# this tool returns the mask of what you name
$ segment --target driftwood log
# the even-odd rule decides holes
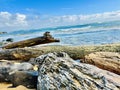
[[[38,56],[52,52],[62,52],[60,51],[68,53],[69,56],[74,59],[85,59],[85,55],[87,55],[94,52],[101,52],[99,51],[108,52],[116,52],[120,53],[120,44],[109,44],[111,45],[107,45],[91,46],[43,46],[32,48],[31,47],[25,48],[20,48],[10,49],[6,49],[0,50],[0,59],[11,60],[29,60],[30,58],[34,58]]]
[[[62,53],[62,52],[60,53],[51,53],[44,55],[41,56],[36,58],[35,60],[38,65],[39,63],[38,79],[37,90],[120,90],[120,76],[118,75],[105,70],[100,69],[92,65],[81,63],[79,63],[70,58],[66,53]]]
[[[75,60],[78,59],[82,59],[80,60],[86,63],[95,64],[93,65],[97,66],[103,69],[105,69],[111,71],[115,73],[120,74],[119,71],[120,73],[119,69],[120,71],[119,67],[120,63],[119,60],[117,60],[114,61],[115,58],[113,57],[114,64],[112,61],[111,63],[106,57],[107,60],[108,60],[110,66],[106,65],[104,65],[105,64],[108,62],[105,60],[103,60],[103,64],[103,67],[102,65],[102,64],[100,65],[96,62],[100,60],[95,60],[94,58],[94,63],[88,62],[87,61],[88,59],[85,57],[91,53],[98,52],[102,52],[100,51],[107,52],[117,52],[119,55],[120,51],[120,44],[109,44],[111,45],[107,45],[93,46],[48,46],[32,48],[28,47],[30,48],[18,48],[12,49],[0,50],[0,59],[11,60],[18,60],[23,61],[27,60],[27,61],[31,59],[31,58],[35,58],[41,55],[46,54],[52,52],[66,52],[69,56]],[[110,67],[114,66],[115,63],[115,66],[116,64],[115,68],[112,68]],[[117,57],[118,57],[118,59],[120,58],[118,56],[114,56]],[[85,59],[86,61],[84,61]],[[101,67],[99,66],[102,66],[102,67]],[[117,67],[119,68],[116,68]]]
[[[86,55],[84,60],[82,60],[82,62],[91,64],[97,66],[97,67],[105,69],[112,72],[116,73],[120,75],[120,54],[119,53],[111,52],[94,52],[96,53],[92,53],[88,55]]]
[[[50,43],[55,42],[59,42],[59,40],[53,38],[50,34],[50,32],[45,32],[43,36],[41,37],[34,38],[30,39],[17,42],[12,43],[4,46],[1,48],[6,49],[19,48],[27,47],[36,45],[41,44]]]

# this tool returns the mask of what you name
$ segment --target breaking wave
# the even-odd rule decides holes
[[[33,30],[22,30],[10,32],[6,34],[0,35],[1,39],[0,39],[1,41],[9,37],[12,38],[14,38],[15,41],[18,41],[26,39],[35,37],[40,36],[45,32],[47,31],[51,32],[51,34],[55,37],[60,39],[62,41],[58,44],[76,45],[81,45],[96,44],[100,44],[113,43],[120,42],[120,38],[119,40],[120,34],[120,21],[112,21],[108,22],[102,22],[86,24],[78,25],[68,26],[64,26],[49,28],[45,28]]]

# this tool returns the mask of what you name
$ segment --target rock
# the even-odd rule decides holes
[[[6,42],[13,42],[14,41],[13,38],[10,38],[6,39]]]
[[[8,76],[9,78],[10,67],[14,64],[11,62],[12,63],[8,62],[4,61],[6,62],[0,62],[0,83],[3,82],[9,82]]]
[[[0,34],[6,34],[8,32],[0,32]]]
[[[86,55],[84,60],[82,60],[82,62],[91,64],[103,69],[113,72],[120,75],[120,54],[119,53],[111,52],[94,52],[96,53],[92,53],[88,55]]]
[[[0,66],[1,64],[0,68],[1,72],[6,72],[19,71],[25,71],[32,70],[34,66],[32,64],[25,62],[19,63],[15,62],[11,62],[3,61],[5,62],[0,62]]]
[[[32,70],[33,69],[33,65],[29,63],[25,62],[23,63],[13,64],[15,65],[11,66],[11,71],[25,71]]]
[[[28,88],[36,88],[37,82],[37,78],[38,74],[37,71],[33,71],[33,65],[29,63],[25,62],[19,63],[7,61],[3,60],[5,61],[1,61],[0,64],[0,83],[3,82],[7,82],[12,83],[13,87],[15,87],[21,85],[22,85]]]
[[[0,71],[0,83],[5,82],[10,82],[9,78],[8,80],[9,74],[10,73],[5,72],[7,73],[1,73]]]
[[[1,61],[0,64],[0,82],[10,82],[9,78],[9,74],[12,74],[16,72],[17,71],[28,71],[33,70],[34,66],[32,64],[25,62],[21,63],[17,63],[10,61],[12,62],[8,61]]]
[[[10,44],[14,41],[13,38],[9,38],[5,40],[2,40],[0,43],[1,46],[7,45],[5,44]]]
[[[37,76],[39,75],[34,74],[35,72],[30,71],[32,72],[24,71],[18,71],[10,75],[10,80],[14,88],[15,87],[21,85],[22,85],[28,88],[36,88],[37,84]]]
[[[120,90],[120,76],[111,72],[104,70],[100,69],[97,67],[92,65],[81,63],[76,62],[67,55],[66,53],[62,52],[60,53],[51,53],[44,55],[42,55],[36,58],[35,62],[39,65],[38,76],[39,74],[38,79],[37,90]]]

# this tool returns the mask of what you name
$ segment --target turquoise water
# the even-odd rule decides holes
[[[4,40],[8,38],[12,38],[16,41],[24,40],[27,39],[36,37],[41,36],[42,36],[43,33],[47,31],[50,31],[52,35],[56,38],[60,39],[61,42],[59,43],[55,43],[53,44],[72,45],[85,45],[102,44],[115,43],[120,42],[120,21],[112,21],[110,22],[105,22],[93,23],[80,25],[66,26],[56,27],[50,28],[46,28],[31,30],[19,30],[11,32],[9,32],[6,34],[4,34],[0,35],[0,41]]]

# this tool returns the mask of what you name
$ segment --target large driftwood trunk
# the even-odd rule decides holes
[[[90,53],[102,51],[106,51],[107,53],[107,51],[112,52],[118,52],[119,55],[120,45],[118,44],[112,44],[114,45],[109,45],[93,46],[49,46],[34,48],[22,48],[24,49],[20,48],[16,49],[2,50],[0,52],[0,59],[11,60],[30,60],[30,58],[34,58],[38,56],[52,52],[66,52],[71,58],[76,59],[81,59],[81,61],[84,61],[85,60],[85,56],[90,54]],[[113,63],[114,62],[104,60],[103,59],[103,64],[99,65],[100,64],[96,62],[99,60],[94,60],[95,63],[97,63],[93,65],[98,66],[101,68],[104,69],[111,71],[115,73],[120,74],[119,67],[120,63],[119,60],[115,60],[115,62]],[[109,66],[107,65],[103,65],[107,63],[109,62]],[[113,58],[113,61],[114,61],[115,58]],[[115,67],[114,66],[115,63],[116,66]],[[113,66],[115,68],[112,68],[112,67]],[[91,61],[90,64],[92,64]],[[116,57],[118,57],[117,55]],[[99,66],[101,66],[103,67],[101,67]]]
[[[44,36],[30,39],[17,42],[12,43],[4,46],[2,48],[6,49],[19,48],[27,47],[36,45],[41,44],[50,43],[54,42],[58,42],[60,41],[55,39],[49,34],[51,33],[48,32],[44,33]]]
[[[82,63],[80,63],[76,62],[69,57],[66,53],[48,53],[50,54],[40,56],[35,59],[36,63],[39,64],[39,69],[38,73],[39,73],[38,77],[38,81],[37,90],[120,90],[120,76],[105,70],[100,69],[94,66]]]
[[[84,60],[82,60],[82,62],[91,64],[100,67],[98,68],[102,68],[110,71],[116,73],[120,75],[120,54],[119,53],[107,52],[94,52],[96,53],[92,53],[88,55],[86,55]]]
[[[18,48],[12,49],[0,50],[0,59],[13,60],[29,60],[31,58],[37,57],[37,56],[52,52],[62,52],[60,51],[68,53],[69,56],[74,59],[85,59],[85,55],[87,55],[94,52],[104,51],[107,52],[120,52],[120,44],[110,44],[112,45],[108,45],[92,46],[48,46],[32,48],[28,47],[30,48]]]

